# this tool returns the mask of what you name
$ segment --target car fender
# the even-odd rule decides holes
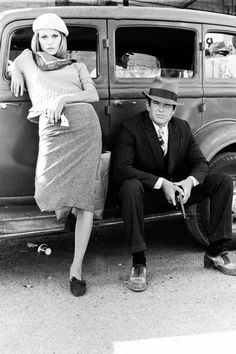
[[[209,161],[220,151],[226,147],[236,143],[236,120],[223,118],[225,119],[210,122],[210,123],[203,126],[193,134],[201,150],[208,161]]]

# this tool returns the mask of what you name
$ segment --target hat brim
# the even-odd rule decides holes
[[[146,97],[154,101],[156,101],[168,104],[175,105],[182,105],[185,103],[178,102],[174,100],[169,99],[161,97],[149,95],[149,94],[143,91],[142,90],[142,94]]]

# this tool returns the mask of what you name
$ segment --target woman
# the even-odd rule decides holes
[[[16,96],[23,93],[25,81],[32,104],[28,117],[30,121],[39,123],[39,150],[36,170],[35,185],[35,199],[41,211],[55,211],[58,220],[66,217],[72,212],[76,216],[74,257],[70,270],[70,288],[73,296],[82,296],[86,290],[86,284],[82,276],[82,263],[92,229],[95,197],[95,180],[97,167],[101,152],[101,133],[99,121],[95,111],[90,103],[98,100],[98,95],[85,65],[68,59],[66,55],[68,30],[63,20],[54,13],[46,13],[36,18],[33,24],[34,35],[31,42],[31,51],[27,48],[16,58],[11,75],[11,90]]]

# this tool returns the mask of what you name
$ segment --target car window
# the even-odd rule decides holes
[[[205,37],[205,44],[206,48],[205,53],[205,69],[206,77],[212,79],[231,79],[236,78],[236,36],[230,34],[220,33],[215,33],[207,33]]]
[[[152,78],[158,76],[172,78],[190,78],[194,76],[195,70],[195,59],[194,52],[196,35],[194,31],[182,29],[161,27],[121,27],[116,30],[115,35],[115,48],[116,52],[115,73],[116,77],[121,78]]]
[[[68,27],[69,31],[68,42],[68,50],[71,57],[76,59],[78,62],[82,62],[86,64],[89,72],[94,79],[99,75],[98,54],[97,56],[98,48],[98,32],[96,28],[84,26],[79,27],[77,26],[75,27]]]
[[[10,49],[8,63],[8,67],[10,67],[12,63],[16,58],[24,49],[29,48],[30,48],[31,40],[33,33],[31,27],[27,27],[25,28],[21,28],[17,30],[12,34],[10,44]]]
[[[70,26],[72,27],[68,27],[69,31],[69,35],[67,40],[69,56],[73,58],[77,59],[78,62],[82,62],[86,64],[89,71],[92,77],[97,77],[99,73],[98,69],[97,50],[98,45],[97,44],[98,36],[96,28],[83,26],[79,27],[78,26],[74,27]],[[8,63],[8,68],[16,57],[26,48],[30,48],[31,44],[31,40],[33,33],[31,27],[27,27],[16,30],[13,34],[11,38],[9,58]]]

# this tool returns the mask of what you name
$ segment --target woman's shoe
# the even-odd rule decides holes
[[[81,280],[76,279],[78,278],[72,277],[72,279],[70,281],[70,289],[72,294],[76,297],[83,296],[85,294],[86,290],[86,283],[83,279]]]

